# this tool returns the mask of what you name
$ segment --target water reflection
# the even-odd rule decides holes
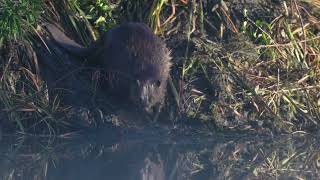
[[[177,134],[164,133],[155,135],[154,131],[137,133],[133,132],[123,132],[115,137],[111,136],[105,133],[97,133],[69,138],[34,138],[4,137],[1,142],[0,161],[0,167],[1,179],[8,180],[22,179],[39,180],[83,180],[87,179],[142,180],[179,180],[192,179],[196,180],[211,179],[242,179],[287,178],[291,177],[307,179],[319,176],[320,159],[319,142],[316,137],[303,134],[299,134],[274,138],[236,134],[217,134],[209,136],[198,136],[194,135],[184,136]]]

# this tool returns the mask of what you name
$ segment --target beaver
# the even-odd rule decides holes
[[[59,29],[55,25],[47,24],[46,27],[56,42],[70,53],[80,57],[86,57],[90,60],[92,59],[108,73],[108,87],[117,98],[129,100],[133,105],[138,106],[150,113],[162,106],[165,97],[167,82],[169,77],[171,65],[171,60],[170,51],[162,40],[152,32],[152,31],[145,23],[126,23],[112,28],[103,34],[100,39],[88,47],[84,47],[68,37]]]

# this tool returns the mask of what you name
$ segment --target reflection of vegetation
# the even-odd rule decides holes
[[[189,118],[203,121],[216,127],[243,130],[248,129],[265,132],[278,131],[292,132],[297,130],[310,131],[317,129],[320,117],[319,104],[319,53],[320,49],[318,17],[314,16],[296,2],[269,3],[265,8],[265,0],[260,3],[241,3],[230,1],[209,2],[180,0],[174,1],[157,0],[151,1],[129,1],[125,0],[113,1],[63,1],[48,1],[44,4],[40,1],[15,1],[1,0],[1,15],[0,23],[2,36],[5,40],[1,47],[1,73],[0,79],[1,117],[7,116],[14,129],[22,131],[39,130],[53,133],[59,131],[59,127],[69,124],[65,115],[70,113],[72,104],[63,103],[64,99],[51,91],[42,77],[47,68],[40,67],[43,60],[35,55],[39,47],[51,49],[46,40],[47,35],[39,22],[54,22],[62,27],[78,41],[86,45],[99,38],[102,32],[117,24],[128,20],[148,22],[158,35],[168,38],[168,45],[172,50],[174,64],[170,86],[174,101],[167,101],[166,113],[172,114],[179,112]],[[29,33],[27,38],[18,40],[22,32]],[[308,6],[318,6],[318,0]],[[43,8],[43,16],[39,15]],[[88,117],[95,118],[89,113]],[[176,103],[180,107],[174,107]]]
[[[156,176],[160,175],[168,179],[240,179],[274,179],[288,177],[298,177],[302,179],[308,179],[319,176],[319,143],[316,137],[300,134],[295,134],[294,136],[275,139],[256,137],[227,138],[219,135],[215,135],[218,141],[202,137],[202,143],[197,140],[180,140],[176,142],[172,142],[172,137],[152,137],[149,133],[143,136],[148,137],[149,141],[143,141],[130,138],[112,143],[102,139],[93,138],[94,140],[82,137],[71,140],[66,140],[47,141],[39,138],[35,139],[26,138],[17,145],[9,147],[5,142],[0,150],[0,178],[4,180],[12,180],[21,178],[36,179],[78,179],[89,177],[96,179],[111,177],[115,179],[138,179],[142,175]]]
[[[302,135],[303,136],[291,138],[285,141],[286,146],[284,147],[281,146],[282,142],[277,142],[273,147],[271,152],[265,149],[259,149],[260,153],[263,158],[262,163],[255,167],[254,171],[253,171],[256,176],[267,175],[274,178],[279,177],[299,177],[305,179],[318,176],[320,166],[319,161],[320,152],[319,151],[319,143],[312,140],[316,139],[309,139]],[[300,172],[306,172],[299,175],[296,174]],[[308,169],[304,168],[308,167]]]

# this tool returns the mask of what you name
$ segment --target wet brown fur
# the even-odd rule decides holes
[[[50,24],[46,26],[56,42],[72,54],[82,57],[86,56],[94,59],[105,69],[109,76],[109,81],[112,92],[120,99],[129,99],[130,102],[141,107],[149,112],[155,107],[162,106],[166,92],[166,88],[171,66],[171,61],[170,52],[163,41],[153,33],[149,27],[142,23],[127,23],[111,29],[102,36],[102,38],[88,48],[83,47],[69,38],[59,29],[55,26]]]

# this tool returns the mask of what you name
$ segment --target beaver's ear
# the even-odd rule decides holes
[[[84,47],[68,37],[56,26],[48,23],[49,24],[45,24],[46,29],[47,29],[52,36],[53,38],[58,44],[60,46],[66,50],[70,53],[77,56],[82,57],[87,56],[90,54],[91,48],[88,48]]]

